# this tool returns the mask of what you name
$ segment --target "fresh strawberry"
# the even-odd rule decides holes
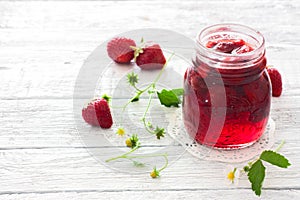
[[[144,47],[140,48],[135,48],[135,56],[136,64],[142,69],[148,70],[157,69],[162,69],[166,62],[166,60],[160,46],[158,44],[152,43],[146,43]]]
[[[277,69],[276,68],[268,67],[267,66],[267,70],[269,74],[271,80],[272,88],[272,96],[277,97],[279,97],[281,95],[282,91],[282,80],[281,75]]]
[[[85,121],[89,124],[95,126],[99,126],[102,128],[109,128],[112,126],[113,122],[110,110],[110,108],[106,99],[102,98],[100,99],[96,99],[90,102],[87,106],[82,109],[82,116]]]
[[[132,48],[130,47],[135,47],[136,45],[136,43],[131,39],[123,37],[116,37],[109,41],[107,45],[107,50],[108,56],[116,62],[119,63],[130,63],[130,62],[134,57],[134,52]]]

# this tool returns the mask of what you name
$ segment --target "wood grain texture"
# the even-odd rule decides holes
[[[1,161],[2,167],[0,173],[6,176],[1,176],[1,183],[0,193],[8,193],[29,191],[34,192],[45,192],[54,190],[58,191],[69,190],[94,190],[113,191],[128,190],[132,191],[137,190],[143,190],[147,191],[156,190],[206,190],[231,189],[226,181],[224,169],[227,164],[206,161],[193,158],[187,153],[182,156],[179,160],[173,162],[163,173],[161,178],[154,180],[149,177],[150,169],[141,170],[138,174],[130,174],[127,172],[119,172],[113,169],[123,170],[112,163],[105,164],[98,162],[83,148],[78,148],[60,149],[50,148],[52,149],[12,150],[1,151]],[[267,178],[264,183],[264,188],[275,189],[299,189],[300,176],[297,172],[300,166],[293,159],[292,153],[284,152],[286,156],[290,157],[293,164],[289,170],[273,167],[269,167],[267,173]],[[239,185],[235,189],[242,189],[249,188],[249,184],[245,175],[242,175],[239,181]],[[104,148],[103,154],[110,152],[110,148]],[[125,169],[133,169],[132,165],[128,163]],[[282,186],[282,180],[286,182]]]
[[[248,25],[262,32],[266,39],[266,43],[268,63],[274,65],[282,72],[284,81],[283,97],[272,99],[272,117],[276,123],[276,141],[287,140],[281,152],[290,159],[292,166],[287,170],[270,167],[267,172],[262,199],[300,199],[300,149],[299,145],[300,139],[299,131],[300,125],[300,70],[299,65],[300,39],[299,35],[300,29],[300,5],[297,0],[285,1],[224,1],[220,0],[208,1],[186,1],[102,1],[0,1],[0,199],[128,199],[129,196],[135,199],[255,199],[245,176],[242,177],[237,187],[228,187],[224,179],[225,175],[223,171],[227,164],[199,160],[186,153],[168,168],[159,180],[151,180],[146,173],[132,175],[116,171],[95,160],[89,153],[77,132],[73,117],[72,101],[74,86],[79,71],[87,56],[101,43],[117,34],[134,29],[154,27],[173,30],[192,38],[205,26],[217,23],[230,22]],[[104,148],[103,153],[113,151],[112,147]],[[154,148],[159,148],[159,145],[153,144]],[[91,148],[101,148],[96,146]]]
[[[72,100],[56,99],[27,99],[23,100],[1,100],[0,103],[1,112],[0,119],[1,126],[0,139],[0,149],[29,148],[65,147],[82,147],[81,141],[77,131],[72,108]],[[293,143],[292,148],[298,148],[297,143],[300,139],[299,134],[294,134],[300,127],[300,116],[299,105],[300,97],[280,97],[282,98],[273,99],[272,111],[271,116],[276,123],[276,134],[278,141],[285,139],[288,144]],[[284,102],[290,102],[287,104]],[[84,124],[83,120],[81,123]]]
[[[225,199],[238,199],[243,193],[243,200],[249,200],[256,199],[254,195],[251,191],[245,189],[237,190],[232,189],[228,190],[219,190],[215,191],[207,190],[199,190],[167,191],[169,192],[155,190],[151,191],[137,191],[135,192],[131,191],[117,192],[95,191],[86,191],[78,192],[70,191],[47,193],[43,193],[11,194],[5,194],[0,196],[0,199],[7,200],[19,200],[27,199],[38,200],[43,199],[47,200],[54,199],[63,199],[86,200],[86,199],[93,200],[98,200],[104,198],[109,200],[122,199],[126,199],[130,198],[138,200],[151,199],[157,200],[161,199],[170,200],[177,200],[186,199],[191,200],[196,198],[201,199],[208,199],[212,200]],[[264,200],[275,199],[280,200],[293,199],[297,199],[299,196],[299,190],[266,190],[264,194],[260,199]]]

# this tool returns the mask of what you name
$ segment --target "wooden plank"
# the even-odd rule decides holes
[[[78,134],[74,120],[73,109],[73,104],[72,100],[56,99],[50,100],[33,100],[29,99],[27,100],[1,100],[0,103],[0,148],[30,148],[53,147],[83,147],[81,137],[93,135],[93,136],[98,133],[96,132],[85,131],[87,132]],[[291,144],[296,145],[300,138],[300,134],[295,134],[300,127],[299,97],[284,97],[280,98],[273,98],[273,101],[271,117],[276,121],[276,137],[278,141],[284,139]],[[136,113],[137,115],[136,119],[138,120],[144,109],[145,104],[142,105],[141,111]],[[163,144],[169,143],[173,139],[164,138]],[[123,105],[125,101],[123,100],[115,100],[120,103],[116,103],[116,105]],[[133,123],[132,119],[123,123]],[[88,127],[83,121],[79,122],[79,123]],[[80,121],[80,108],[78,113]],[[118,111],[112,113],[118,114]],[[289,102],[288,104],[284,102]]]
[[[298,36],[300,29],[298,21],[300,5],[297,0],[285,1],[267,1],[250,2],[230,1],[176,1],[172,3],[161,1],[123,1],[119,2],[101,1],[74,2],[40,1],[13,2],[0,1],[0,137],[0,199],[117,199],[128,199],[128,196],[144,199],[160,199],[164,197],[168,199],[189,199],[197,197],[209,199],[242,199],[251,199],[255,197],[244,175],[237,188],[228,188],[224,182],[226,164],[198,160],[186,154],[171,165],[159,180],[153,180],[146,174],[131,175],[115,171],[102,165],[91,157],[82,144],[73,121],[72,104],[72,97],[75,80],[82,63],[94,48],[107,39],[118,33],[138,28],[156,27],[174,30],[193,38],[204,26],[227,21],[242,23],[258,29],[265,35],[267,42],[268,61],[282,71],[284,76],[285,90],[281,98],[273,99],[272,115],[277,125],[277,140],[286,139],[286,144],[281,152],[288,157],[293,165],[288,170],[269,167],[262,199],[299,199],[299,133],[300,118],[299,105],[300,87],[298,66],[299,60],[295,53],[299,51],[300,40]],[[103,153],[115,152],[116,148],[103,148]],[[159,148],[159,144],[150,148]],[[125,169],[132,169],[125,165]]]
[[[1,150],[0,153],[1,166],[0,171],[1,178],[0,183],[0,194],[15,193],[22,193],[27,191],[35,193],[51,191],[74,190],[74,191],[89,190],[114,191],[157,190],[164,188],[171,191],[182,190],[225,190],[229,187],[226,178],[226,168],[228,164],[217,162],[196,159],[187,154],[172,162],[170,166],[161,173],[162,177],[156,180],[152,179],[149,174],[153,165],[157,165],[158,161],[152,162],[151,160],[145,161],[152,163],[147,165],[146,171],[140,168],[138,174],[130,172],[137,172],[135,167],[132,164],[125,161],[104,165],[97,161],[84,149],[77,148],[75,149],[70,148],[66,149],[52,149],[12,150]],[[292,153],[300,150],[296,146],[293,151],[287,149],[288,145],[283,148],[281,152],[290,159],[292,166],[288,169],[283,169],[268,165],[264,185],[265,188],[276,189],[299,189],[300,177],[299,170],[299,156]],[[244,174],[240,179],[237,187],[241,189],[249,188],[249,182]],[[102,149],[104,154],[109,154],[113,149],[107,148]],[[122,173],[112,169],[113,166],[122,171]]]
[[[149,25],[149,21],[155,21],[158,25],[163,23],[165,27],[171,27],[176,23],[182,25],[186,20],[190,20],[190,26],[189,31],[211,21],[219,22],[228,21],[236,21],[240,22],[244,21],[249,24],[261,27],[266,31],[268,25],[276,30],[285,31],[280,29],[280,25],[292,26],[298,24],[293,15],[298,16],[296,11],[299,7],[296,0],[281,2],[283,1],[265,1],[245,2],[241,3],[236,1],[225,2],[219,1],[193,1],[183,2],[178,0],[173,5],[163,1],[156,2],[142,1],[137,3],[136,1],[121,1],[116,3],[112,3],[108,1],[98,2],[55,2],[1,2],[1,12],[12,13],[12,16],[4,15],[1,21],[2,27],[23,28],[33,27],[38,29],[39,27],[60,29],[78,27],[111,27],[117,22],[119,26],[134,26],[127,21],[134,23],[135,27],[138,24],[145,27]],[[133,8],[157,8],[145,13],[145,9],[137,10]],[[243,15],[237,15],[237,10],[243,11]],[[164,16],[160,18],[162,9],[164,12]],[[203,20],[195,20],[197,15]],[[122,19],[119,14],[121,9],[123,17]],[[49,16],[49,18],[40,18],[44,15]],[[26,14],[29,9],[31,11],[31,15]],[[274,15],[274,13],[281,13],[281,16]],[[223,12],[224,6],[228,12]],[[131,18],[135,16],[140,16],[140,18]],[[284,41],[286,38],[278,38]],[[277,21],[272,20],[275,16]],[[231,12],[231,15],[226,14]],[[174,16],[177,21],[174,21]],[[66,20],[59,20],[62,18]]]
[[[131,24],[118,22],[118,28],[109,26],[116,19],[118,8],[114,7],[108,2],[93,2],[89,3],[79,2],[73,4],[69,2],[30,2],[0,2],[2,17],[0,21],[1,30],[0,34],[2,50],[0,54],[1,86],[0,99],[25,98],[72,98],[74,84],[80,68],[84,60],[94,48],[105,40],[120,32],[132,29],[152,26],[168,28],[182,33],[193,39],[197,32],[206,25],[214,23],[206,12],[200,12],[196,8],[207,10],[213,6],[221,3],[217,1],[207,2],[180,3],[172,5],[162,2],[158,8],[164,9],[165,19],[157,21],[153,16],[148,18],[144,12],[129,12],[136,6],[136,2],[119,2],[126,16],[125,20],[132,18],[136,19]],[[267,38],[267,54],[269,62],[280,69],[284,73],[285,95],[300,95],[299,80],[300,69],[298,68],[299,58],[293,54],[299,51],[299,44],[297,35],[300,31],[300,27],[295,21],[298,17],[296,12],[285,13],[280,19],[274,21],[272,13],[286,9],[297,10],[297,5],[293,1],[287,2],[273,1],[266,4],[262,2],[243,4],[232,2],[230,9],[244,10],[244,17],[250,12],[252,17],[261,17],[255,14],[260,12],[257,8],[261,6],[264,10],[264,20],[268,21],[268,25],[250,24],[255,20],[251,18],[249,25],[261,30]],[[199,18],[207,18],[207,22],[199,22],[190,18],[188,22],[180,20],[189,15]],[[213,12],[223,19],[225,14],[217,5]],[[145,1],[143,6],[154,7],[156,3]],[[176,15],[176,23],[171,23],[173,20],[167,18]],[[101,23],[98,19],[104,19],[104,14],[108,21]],[[193,29],[186,29],[187,22]],[[24,10],[29,10],[33,14],[29,15]],[[180,7],[180,15],[175,11]],[[77,19],[76,15],[85,16]],[[242,20],[249,21],[248,17]],[[50,20],[41,20],[41,18],[48,19]]]
[[[114,199],[125,200],[129,198],[136,199],[147,199],[168,200],[195,199],[195,197],[202,199],[207,199],[216,200],[221,198],[224,199],[239,199],[243,196],[243,200],[249,200],[257,198],[253,194],[250,190],[242,189],[229,189],[227,190],[219,190],[215,191],[207,190],[200,190],[196,191],[192,190],[172,191],[161,191],[157,190],[147,191],[130,191],[118,192],[92,191],[88,192],[68,191],[49,193],[39,193],[17,194],[5,194],[0,196],[0,199],[11,200],[21,200],[26,199],[37,200],[44,199],[42,200],[59,199],[66,199],[87,200],[85,199],[93,200],[97,200],[105,197],[107,199]],[[300,195],[299,190],[265,190],[262,195],[260,199],[265,200],[275,199],[279,200],[294,199],[299,199]]]
[[[36,61],[34,60],[27,64],[23,64],[27,58],[14,62],[10,61],[13,57],[11,56],[7,57],[3,62],[1,69],[1,77],[0,82],[1,86],[0,95],[0,99],[43,99],[47,98],[70,99],[73,97],[73,92],[76,79],[77,76],[81,67],[82,61],[85,57],[81,57],[82,60],[78,59],[78,53],[63,53],[58,57],[48,57],[47,54],[53,54],[53,52],[46,51],[46,55],[42,55],[36,50],[36,55],[40,60]],[[298,78],[300,71],[297,67],[298,60],[287,60],[269,59],[269,63],[279,68],[283,75],[284,87],[283,96],[300,96],[300,83]],[[90,98],[83,90],[81,98]],[[293,54],[293,51],[289,51],[280,53],[283,55],[288,54]],[[113,86],[110,90],[116,89]],[[62,56],[70,57],[66,59]],[[48,64],[45,64],[45,60],[47,60]],[[123,85],[124,89],[128,85]],[[89,83],[93,85],[97,83]],[[276,54],[271,56],[277,56]]]

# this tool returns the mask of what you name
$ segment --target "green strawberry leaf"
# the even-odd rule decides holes
[[[171,90],[168,90],[164,89],[160,92],[157,92],[157,94],[161,104],[167,107],[172,107],[170,106],[178,107],[181,102],[177,95]],[[176,90],[175,92],[180,93],[178,92],[181,92]]]
[[[131,100],[131,102],[135,102],[139,101],[139,95],[134,96]]]
[[[184,89],[182,88],[179,88],[175,89],[170,90],[178,97],[182,96],[184,93]]]
[[[248,174],[248,178],[251,183],[252,189],[255,193],[256,195],[260,196],[261,194],[262,184],[265,177],[265,168],[261,160],[257,160],[251,167],[249,170]]]
[[[170,90],[178,97],[180,104],[182,102],[181,99],[182,95],[183,97],[184,92],[183,88],[176,88],[178,89],[174,89]]]
[[[270,150],[265,150],[267,151],[263,151],[260,157],[260,159],[265,161],[271,164],[282,168],[286,168],[291,165],[287,159],[283,156],[280,154]]]
[[[133,160],[132,161],[134,165],[134,166],[139,167],[145,167],[145,164],[141,162]]]

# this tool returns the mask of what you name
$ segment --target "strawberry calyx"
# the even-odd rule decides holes
[[[111,98],[111,97],[106,94],[103,94],[101,97],[101,98],[107,100],[105,101],[110,102]]]
[[[145,44],[144,39],[142,36],[140,43],[140,45],[138,46],[130,46],[130,47],[134,52],[134,61],[136,62],[137,57],[145,51],[143,49],[145,48],[146,42]]]
[[[140,47],[130,46],[131,49],[134,50],[134,61],[136,62],[137,57],[142,53],[144,52],[143,49],[143,47],[139,46]]]

